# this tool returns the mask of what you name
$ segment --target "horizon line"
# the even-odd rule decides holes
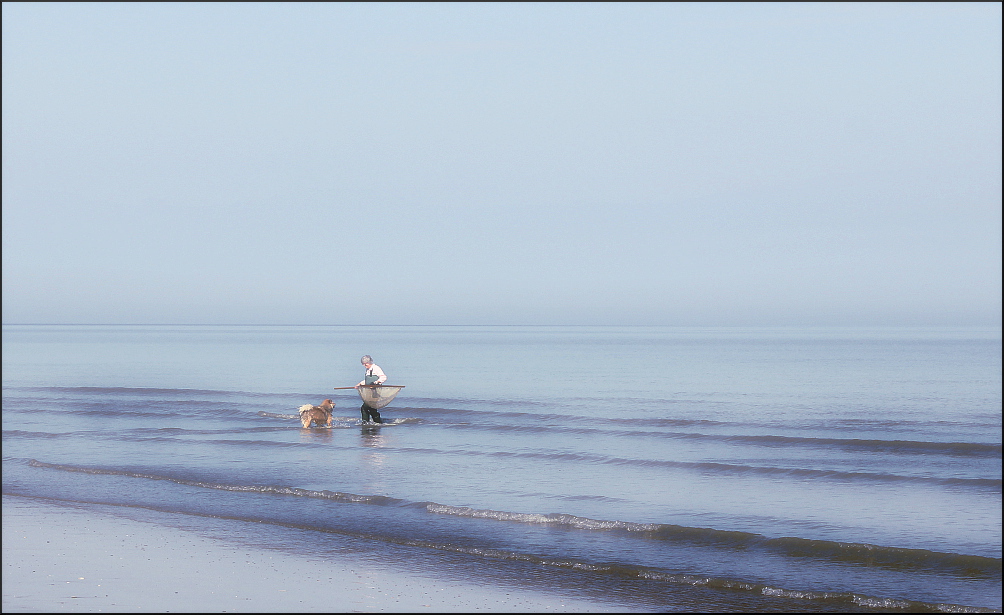
[[[1,326],[190,326],[195,327],[218,326],[273,327],[998,327],[1002,327],[1002,323],[988,324],[938,324],[876,323],[866,324],[862,323],[852,324],[762,324],[567,324],[497,323],[422,324],[396,323],[363,324],[347,323],[174,323],[168,322],[146,323],[138,322],[132,323],[22,322],[1,322]]]

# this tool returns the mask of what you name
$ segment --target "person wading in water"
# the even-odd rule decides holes
[[[361,362],[365,369],[365,374],[364,379],[357,384],[356,387],[375,384],[378,385],[382,384],[387,380],[387,376],[379,366],[373,363],[372,359],[369,355],[365,355],[361,358]],[[382,419],[378,410],[369,406],[365,401],[360,408],[362,423],[366,422],[383,423]]]

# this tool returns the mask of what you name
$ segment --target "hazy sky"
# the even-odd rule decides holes
[[[3,323],[48,323],[862,325],[876,324],[999,325],[1001,317],[1001,4],[409,3],[405,4],[4,3],[3,12]]]

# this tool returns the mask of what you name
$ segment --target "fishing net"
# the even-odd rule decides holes
[[[357,390],[362,400],[370,407],[378,410],[388,405],[397,395],[404,386],[384,385],[377,385],[373,386],[360,386]]]

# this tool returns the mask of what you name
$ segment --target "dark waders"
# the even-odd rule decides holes
[[[370,421],[377,423],[383,423],[382,419],[378,410],[369,406],[364,402],[360,407],[361,419],[363,423]],[[378,376],[367,373],[365,377],[365,384],[368,385],[376,384]]]
[[[375,423],[383,423],[383,422],[378,410],[369,406],[365,403],[363,403],[360,408],[362,422],[371,421]]]

